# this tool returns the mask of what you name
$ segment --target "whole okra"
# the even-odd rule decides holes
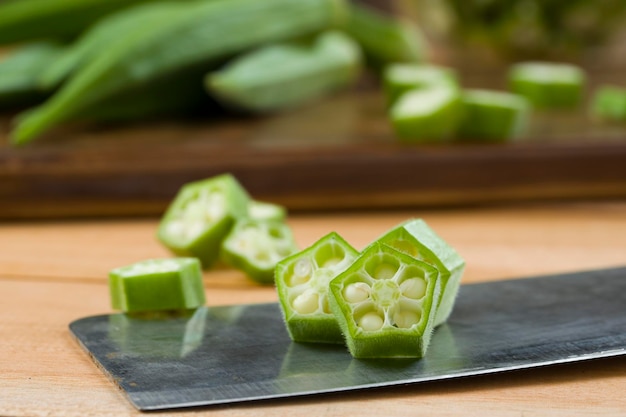
[[[8,0],[0,3],[0,44],[5,44],[47,39],[68,39],[73,38],[103,16],[138,3],[154,2],[158,0]]]
[[[293,43],[272,45],[253,51],[238,58],[221,70],[208,74],[205,83],[208,92],[227,105],[247,111],[260,112],[274,111],[293,107],[320,97],[355,82],[360,73],[361,65],[361,53],[359,45],[348,36],[338,31],[328,31],[318,36],[311,46]]]
[[[204,0],[182,5],[180,10],[171,13],[157,24],[142,25],[125,38],[115,40],[107,49],[107,53],[96,56],[86,62],[49,101],[20,119],[12,135],[13,144],[24,144],[56,125],[75,118],[85,106],[93,106],[122,91],[144,85],[157,78],[199,65],[206,65],[208,69],[218,61],[255,46],[311,34],[335,25],[345,17],[345,0],[267,0],[260,2],[253,0]]]

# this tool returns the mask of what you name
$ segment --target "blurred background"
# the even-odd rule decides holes
[[[257,198],[279,203],[294,211],[412,207],[448,207],[544,200],[618,198],[626,196],[626,15],[624,0],[513,0],[279,1],[259,5],[252,1],[192,0],[171,3],[158,0],[122,1],[0,0],[0,219],[160,215],[180,187],[187,182],[231,172]],[[521,134],[489,141],[457,135],[440,140],[430,137],[399,138],[385,86],[385,70],[393,65],[432,66],[454,70],[459,91],[478,88],[510,93],[511,66],[528,60],[573,65],[583,73],[582,100],[567,108],[532,108]],[[598,116],[596,92],[607,85],[624,95],[611,100],[614,117]],[[340,33],[341,40],[322,37],[329,32]]]

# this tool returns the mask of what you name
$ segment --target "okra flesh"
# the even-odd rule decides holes
[[[398,98],[408,91],[418,89],[424,89],[434,86],[448,86],[454,88],[459,88],[458,78],[456,72],[450,68],[426,64],[395,63],[387,66],[383,72],[383,85],[389,107],[396,102]]]
[[[427,223],[421,219],[411,219],[395,227],[376,240],[375,243],[387,245],[416,259],[425,262],[438,270],[441,283],[441,296],[437,305],[434,326],[438,326],[446,322],[453,310],[458,293],[462,276],[465,268],[465,261],[457,252],[429,227]]]
[[[409,256],[386,245],[375,243],[365,249],[352,265],[330,282],[331,307],[344,334],[349,351],[356,358],[420,358],[424,356],[429,344],[440,294],[440,283],[437,269],[426,263]]]
[[[109,284],[112,307],[127,313],[150,312],[155,311],[192,309],[205,304],[205,295],[202,280],[202,274],[199,261],[194,258],[175,258],[173,259],[153,259],[140,262],[112,270],[109,275]]]
[[[184,186],[175,198],[160,223],[157,235],[160,241],[174,253],[180,256],[190,256],[197,257],[205,268],[212,266],[219,257],[221,243],[226,236],[237,219],[247,216],[248,204],[249,197],[241,185],[231,176],[227,174],[191,183]]]
[[[296,342],[329,343],[343,343],[344,339],[336,319],[330,308],[328,291],[330,281],[351,265],[358,255],[357,251],[340,236],[333,232],[323,237],[308,248],[282,261],[276,266],[275,275],[275,280],[280,303],[287,329],[292,340]]]
[[[287,215],[287,211],[285,207],[277,204],[262,201],[254,200],[250,200],[248,207],[248,215],[251,219],[258,220],[273,220],[282,221],[286,219]]]
[[[287,224],[281,221],[273,220],[240,219],[233,227],[224,241],[221,248],[221,258],[225,263],[243,271],[254,281],[263,284],[272,284],[274,280],[274,268],[278,262],[297,251],[296,245],[291,230]]]

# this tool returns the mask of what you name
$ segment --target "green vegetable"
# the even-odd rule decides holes
[[[590,112],[593,118],[606,121],[626,122],[626,88],[610,85],[602,85],[594,93],[590,106]]]
[[[508,75],[510,90],[514,93],[524,96],[537,108],[569,108],[577,106],[583,98],[586,76],[583,70],[575,65],[558,63],[540,62],[523,62],[512,66]]]
[[[440,142],[450,140],[454,137],[460,116],[461,94],[457,88],[445,86],[434,86],[430,88],[411,90],[402,95],[392,106],[389,111],[389,116],[396,135],[401,141],[410,142]]]
[[[333,232],[320,239],[308,248],[283,260],[276,265],[275,280],[280,303],[287,328],[291,339],[298,342],[343,343],[343,337],[336,319],[329,307],[328,292],[330,281],[351,265],[358,255],[357,251],[337,233]]]
[[[202,274],[199,261],[194,258],[177,258],[175,259],[153,259],[140,262],[112,270],[109,275],[109,284],[112,307],[119,310],[130,313],[169,310],[182,310],[195,308],[201,306],[205,303],[205,295],[202,280]]]
[[[272,203],[255,200],[250,200],[248,207],[248,215],[251,219],[258,220],[276,220],[281,221],[285,220],[287,215],[287,211],[285,207]]]
[[[353,264],[330,282],[330,305],[344,335],[350,352],[354,358],[383,358],[402,357],[419,358],[424,356],[430,341],[440,294],[440,283],[437,269],[408,255],[381,243],[376,242],[365,249]]]
[[[183,7],[190,7],[176,3],[162,3],[154,4],[149,3],[135,5],[104,17],[93,24],[54,61],[41,74],[39,82],[42,87],[51,89],[57,87],[73,73],[103,52],[107,50],[115,39],[131,36],[136,31],[151,25],[158,25],[169,16],[176,13]]]
[[[281,44],[268,46],[244,55],[236,59],[222,70],[208,74],[205,83],[208,92],[225,104],[249,111],[260,112],[274,111],[293,107],[313,100],[355,82],[360,72],[361,51],[358,45],[350,38],[342,33],[331,31],[319,35],[311,47],[294,44]]]
[[[221,259],[227,264],[245,272],[253,281],[263,284],[269,284],[274,282],[274,269],[277,263],[286,257],[296,252],[297,248],[291,231],[286,223],[274,220],[267,220],[239,219],[221,244]]]
[[[428,53],[428,46],[419,27],[409,20],[385,15],[372,8],[352,1],[350,15],[344,30],[361,45],[370,64],[381,69],[388,64],[402,62],[423,62],[427,60]]]
[[[45,39],[67,39],[77,35],[103,16],[138,3],[143,3],[156,0],[6,0],[0,3],[0,44],[14,43]]]
[[[219,257],[220,247],[224,239],[237,219],[246,217],[248,213],[248,193],[230,173],[218,176],[184,185],[168,208],[159,225],[157,236],[160,241],[175,254],[182,256],[188,256],[197,257],[205,268],[212,266]]]
[[[26,45],[14,51],[0,62],[0,109],[11,109],[36,103],[44,100],[48,93],[39,87],[37,80],[41,72],[58,58],[63,52],[63,47],[57,44],[44,42]]]
[[[423,219],[411,219],[395,227],[376,240],[376,243],[388,245],[416,259],[427,263],[435,267],[439,272],[439,278],[441,282],[441,297],[437,309],[437,313],[434,325],[438,326],[446,321],[453,309],[465,266],[465,262],[457,252],[432,230]]]
[[[458,129],[458,136],[462,139],[474,139],[492,141],[504,141],[519,136],[527,126],[531,104],[523,97],[515,94],[490,90],[468,89],[463,92],[462,99],[462,117]]]
[[[113,39],[106,53],[94,57],[82,66],[49,101],[21,119],[12,134],[13,144],[24,144],[51,128],[63,122],[74,119],[85,107],[92,107],[121,92],[145,85],[168,74],[173,74],[189,67],[205,65],[207,70],[218,61],[253,47],[309,34],[326,28],[341,20],[344,15],[344,2],[340,0],[268,0],[261,2],[253,0],[214,0],[179,4],[181,9],[172,11],[160,24],[143,22],[124,37]]]
[[[383,72],[383,85],[387,98],[387,102],[391,105],[396,102],[400,96],[410,90],[419,89],[424,89],[435,86],[443,86],[458,87],[458,81],[456,71],[450,68],[426,64],[408,64],[396,63],[386,66]]]

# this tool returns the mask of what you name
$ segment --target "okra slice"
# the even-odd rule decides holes
[[[398,139],[405,142],[437,142],[451,140],[459,122],[461,97],[458,89],[446,86],[432,86],[425,89],[417,89],[411,90],[402,95],[389,110],[391,122]]]
[[[571,64],[542,62],[522,62],[512,66],[509,72],[509,84],[511,92],[525,96],[536,108],[568,108],[577,106],[582,101],[586,79],[586,75],[580,67]]]
[[[439,271],[432,266],[384,244],[375,242],[363,251],[354,263],[330,282],[330,305],[344,334],[349,351],[356,358],[392,358],[396,357],[415,358],[423,357],[430,342],[440,291]]]
[[[336,233],[332,232],[320,239],[308,248],[289,257],[278,263],[275,270],[275,281],[283,315],[289,335],[293,341],[300,342],[343,343],[343,337],[336,319],[329,307],[328,294],[329,282],[351,265],[358,255],[358,251]]]
[[[453,248],[431,229],[423,219],[411,219],[391,229],[375,241],[376,243],[388,245],[414,258],[427,263],[438,269],[441,283],[441,295],[437,307],[437,312],[434,325],[438,326],[447,320],[453,309],[460,283],[465,267],[465,262],[455,249]]]
[[[441,85],[454,87],[458,87],[458,81],[456,72],[453,69],[439,66],[424,64],[395,63],[387,66],[383,72],[383,85],[389,106],[395,103],[400,96],[410,90],[419,89],[424,89],[433,86]]]
[[[221,258],[227,264],[243,271],[253,280],[262,284],[269,284],[274,282],[274,268],[278,262],[297,251],[297,247],[290,228],[286,223],[274,220],[256,220],[247,218],[237,221],[221,246]]]
[[[468,89],[463,92],[462,99],[462,115],[458,130],[458,136],[462,139],[472,139],[490,141],[505,141],[520,136],[527,127],[530,109],[530,103],[522,96],[510,93],[497,91],[477,89]]]
[[[604,121],[626,122],[626,88],[624,88],[612,85],[601,85],[594,93],[590,106],[590,111],[592,118]]]
[[[258,220],[276,220],[281,221],[285,220],[287,215],[287,211],[285,207],[277,204],[262,201],[254,200],[250,200],[248,207],[248,215],[251,219]]]
[[[172,259],[150,259],[112,270],[109,274],[109,285],[112,308],[128,313],[147,312],[169,310],[182,310],[193,309],[205,304],[205,295],[202,280],[202,273],[199,261],[195,258],[174,258]]]
[[[231,174],[225,174],[207,179],[190,183],[183,186],[167,210],[159,226],[157,234],[158,239],[177,256],[190,256],[198,258],[205,269],[212,266],[219,257],[221,243],[229,232],[236,220],[247,216],[249,198],[247,192]]]

